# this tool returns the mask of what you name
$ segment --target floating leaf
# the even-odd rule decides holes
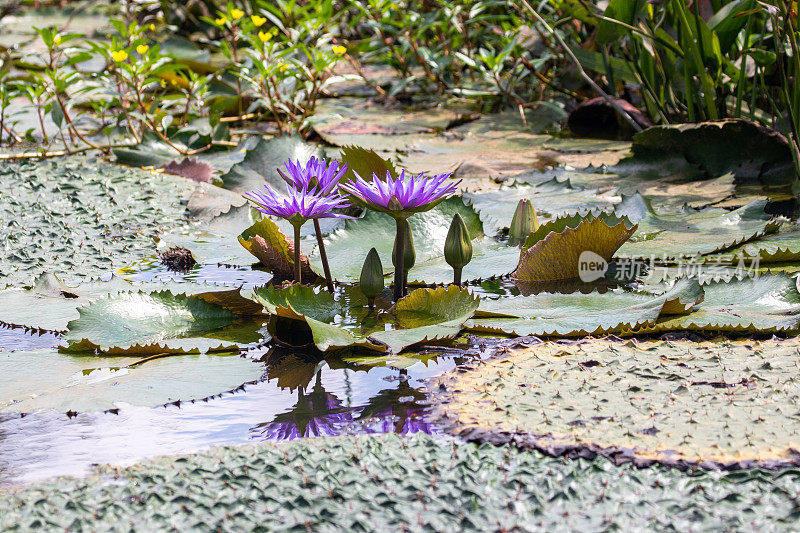
[[[306,143],[298,137],[284,136],[260,141],[253,147],[247,150],[243,160],[235,165],[225,174],[221,178],[224,187],[237,192],[242,193],[263,187],[266,183],[281,190],[285,187],[285,182],[276,170],[287,160],[295,160],[306,161],[313,156],[321,156],[323,152],[319,148]]]
[[[0,353],[0,372],[4,377],[4,385],[0,391],[0,412],[28,413],[40,409],[53,409],[63,412],[85,412],[112,409],[124,404],[144,406],[155,406],[173,402],[200,399],[238,388],[244,384],[259,380],[264,372],[264,365],[236,354],[224,355],[178,355],[141,362],[143,358],[127,356],[103,357],[91,355],[69,355],[51,351]]]
[[[650,201],[637,194],[626,198],[614,209],[617,216],[625,216],[638,224],[638,229],[631,240],[623,245],[617,253],[617,257],[669,260],[719,252],[777,231],[783,220],[765,213],[766,200],[757,200],[733,211],[716,208],[709,208],[697,211],[686,208],[678,212],[656,212]]]
[[[702,285],[705,297],[694,309],[692,313],[682,316],[660,320],[655,327],[657,331],[674,330],[725,331],[746,332],[777,332],[796,331],[800,326],[800,294],[797,288],[796,280],[781,272],[780,274],[764,274],[754,278],[736,279],[729,281],[712,281]]]
[[[697,164],[711,175],[715,176],[730,172],[740,179],[758,179],[772,183],[791,182],[795,179],[790,148],[785,137],[778,132],[743,119],[728,119],[697,123],[656,126],[634,135],[632,150],[639,159],[672,157],[680,153],[691,163]]]
[[[591,213],[585,216],[576,215],[559,219],[543,225],[528,237],[521,254],[519,264],[513,275],[517,279],[524,281],[553,281],[579,278],[581,264],[590,261],[604,262],[597,271],[601,274],[615,253],[631,236],[636,230],[637,226],[626,217],[618,218],[613,215],[602,213],[596,216]]]
[[[0,178],[3,184],[3,193],[0,197],[0,216],[3,220],[0,237],[4,245],[0,251],[0,284],[27,285],[44,272],[53,272],[70,281],[83,276],[100,276],[116,269],[128,266],[153,252],[152,240],[157,234],[183,223],[185,208],[179,202],[191,194],[198,185],[183,178],[122,167],[81,156],[23,163],[0,162]]]
[[[756,259],[761,263],[776,263],[800,260],[800,223],[785,223],[774,233],[766,235],[737,247],[732,248],[720,254],[715,258],[739,263],[740,259],[749,262]]]
[[[347,174],[342,178],[342,183],[355,179],[355,174],[357,174],[365,180],[370,180],[373,174],[377,175],[379,178],[384,179],[388,172],[392,177],[396,178],[399,172],[391,161],[382,157],[373,151],[358,146],[350,145],[342,148],[340,152],[340,158],[342,163],[347,164],[348,168]]]
[[[793,340],[693,342],[650,341],[625,343],[606,340],[588,340],[568,345],[549,342],[519,349],[504,358],[490,359],[472,371],[452,373],[439,379],[431,388],[439,392],[437,410],[449,420],[449,431],[457,434],[469,428],[472,439],[497,443],[512,435],[516,444],[558,455],[590,448],[619,461],[636,461],[645,466],[652,459],[678,465],[702,463],[705,467],[748,468],[761,461],[767,464],[793,460],[793,452],[800,444],[800,426],[795,416],[800,387],[797,377],[797,344]]]
[[[695,280],[684,278],[676,283],[668,292],[659,296],[647,294],[616,292],[581,294],[541,294],[523,297],[518,296],[495,299],[483,299],[475,318],[466,324],[468,330],[521,335],[576,336],[609,333],[629,332],[639,326],[654,325],[657,319],[667,314],[686,313],[703,300],[703,290]]]
[[[497,190],[465,193],[464,197],[478,212],[484,225],[484,231],[491,236],[501,229],[509,226],[520,199],[530,199],[541,222],[547,219],[596,210],[607,210],[620,201],[621,197],[611,194],[602,194],[596,189],[572,186],[569,180],[563,181],[553,179],[531,185],[521,181],[516,181],[510,185],[504,185]]]
[[[471,262],[463,268],[462,278],[466,281],[506,274],[512,271],[517,262],[519,253],[517,248],[508,246],[485,235],[479,217],[471,207],[465,205],[461,198],[455,197],[446,200],[430,211],[416,214],[408,219],[415,244],[416,260],[414,267],[408,273],[409,283],[448,283],[452,281],[452,269],[444,260],[444,246],[449,226],[455,213],[459,213],[465,221],[473,242],[473,256]],[[357,282],[365,259],[370,249],[376,247],[387,275],[393,271],[391,257],[396,231],[395,220],[383,213],[368,211],[361,219],[347,221],[343,227],[326,238],[326,249],[333,277],[340,282]],[[308,257],[312,268],[320,276],[323,272],[319,253],[317,249]]]
[[[78,310],[80,317],[68,323],[63,350],[75,352],[97,350],[111,354],[134,353],[138,354],[199,352],[227,350],[241,346],[240,342],[218,338],[221,329],[234,324],[235,314],[217,303],[209,302],[198,296],[175,295],[168,291],[147,293],[139,292],[125,292],[101,298]],[[245,342],[256,342],[259,337],[252,334]]]
[[[196,158],[185,157],[181,160],[175,159],[162,167],[165,173],[181,176],[194,181],[210,183],[214,176],[214,169],[208,164],[200,161]]]
[[[357,287],[348,286],[340,289],[335,295],[327,292],[317,292],[312,287],[293,284],[288,287],[277,289],[272,286],[254,289],[254,299],[263,305],[267,312],[278,316],[306,322],[311,329],[316,346],[323,351],[336,348],[355,346],[381,351],[388,349],[396,353],[409,346],[420,342],[453,337],[458,334],[463,324],[477,308],[478,300],[466,290],[453,286],[446,288],[416,290],[397,302],[394,312],[390,314],[388,298],[378,299],[376,309],[370,310],[366,299]]]
[[[479,304],[479,299],[460,287],[452,285],[433,289],[424,288],[413,291],[396,303],[394,312],[399,328],[372,333],[372,337],[389,346],[391,352],[398,353],[405,347],[422,342],[453,338],[460,332],[465,322],[473,315]]]

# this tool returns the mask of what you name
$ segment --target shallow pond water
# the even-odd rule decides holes
[[[213,446],[342,434],[393,432],[404,434],[420,432],[439,435],[440,429],[427,420],[427,408],[423,391],[425,380],[453,368],[458,364],[488,355],[491,351],[482,347],[468,347],[464,350],[437,350],[423,356],[420,361],[405,360],[404,369],[366,364],[364,360],[346,361],[335,356],[324,358],[320,352],[261,346],[247,352],[248,356],[264,362],[263,381],[208,399],[150,408],[121,404],[112,412],[79,413],[73,416],[52,411],[41,411],[26,415],[0,414],[0,486],[8,486],[56,475],[79,475],[95,463],[125,464],[156,455],[190,452]],[[262,284],[270,278],[269,274],[246,268],[200,267],[185,275],[170,273],[154,263],[152,268],[127,275],[132,281],[177,280],[250,286]],[[0,350],[23,350],[56,345],[58,337],[49,333],[29,332],[23,329],[0,329]],[[501,291],[499,284],[493,284],[490,291]]]

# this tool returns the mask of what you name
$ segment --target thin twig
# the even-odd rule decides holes
[[[644,130],[626,111],[619,106],[615,100],[599,87],[584,70],[579,61],[572,51],[564,41],[530,5],[526,0],[519,0],[536,19],[556,40],[573,62],[582,78],[601,96],[639,133]]]

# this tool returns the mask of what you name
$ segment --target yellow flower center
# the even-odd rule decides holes
[[[235,8],[231,10],[230,14],[233,20],[237,20],[243,17],[245,12],[237,8]]]
[[[144,44],[139,44],[136,49],[139,54],[143,56],[146,54],[149,49],[149,46]]]
[[[346,47],[344,46],[338,45],[334,45],[332,49],[335,54],[340,56],[344,55],[347,51]]]
[[[267,19],[263,17],[256,15],[252,15],[251,18],[252,21],[255,26],[258,27],[262,26],[265,23]]]
[[[117,51],[112,51],[111,55],[113,60],[116,62],[120,62],[125,61],[128,57],[128,53],[124,50],[121,50]]]

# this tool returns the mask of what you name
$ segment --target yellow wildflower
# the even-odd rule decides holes
[[[341,56],[345,54],[347,50],[345,46],[338,45],[334,45],[332,48],[334,53],[337,55]]]
[[[128,53],[124,50],[121,50],[117,51],[112,51],[111,53],[112,59],[116,62],[120,62],[125,61],[128,57]]]
[[[151,23],[149,26],[150,31],[153,32],[157,29],[156,28],[155,24]]]
[[[235,8],[231,10],[230,14],[233,20],[237,20],[243,17],[245,12],[237,8]]]
[[[261,41],[265,43],[272,39],[273,35],[269,32],[265,32],[259,31],[258,36]]]
[[[54,40],[54,44],[56,45],[60,45],[62,41],[62,39],[60,36],[56,36]]]
[[[136,49],[139,54],[143,56],[146,54],[149,49],[149,46],[145,44],[139,44]]]
[[[215,23],[220,26],[224,25],[227,21],[227,18],[223,16],[224,17],[222,17],[215,19]]]
[[[266,21],[267,19],[258,15],[252,15],[251,18],[252,21],[255,26],[258,27],[262,26]]]

